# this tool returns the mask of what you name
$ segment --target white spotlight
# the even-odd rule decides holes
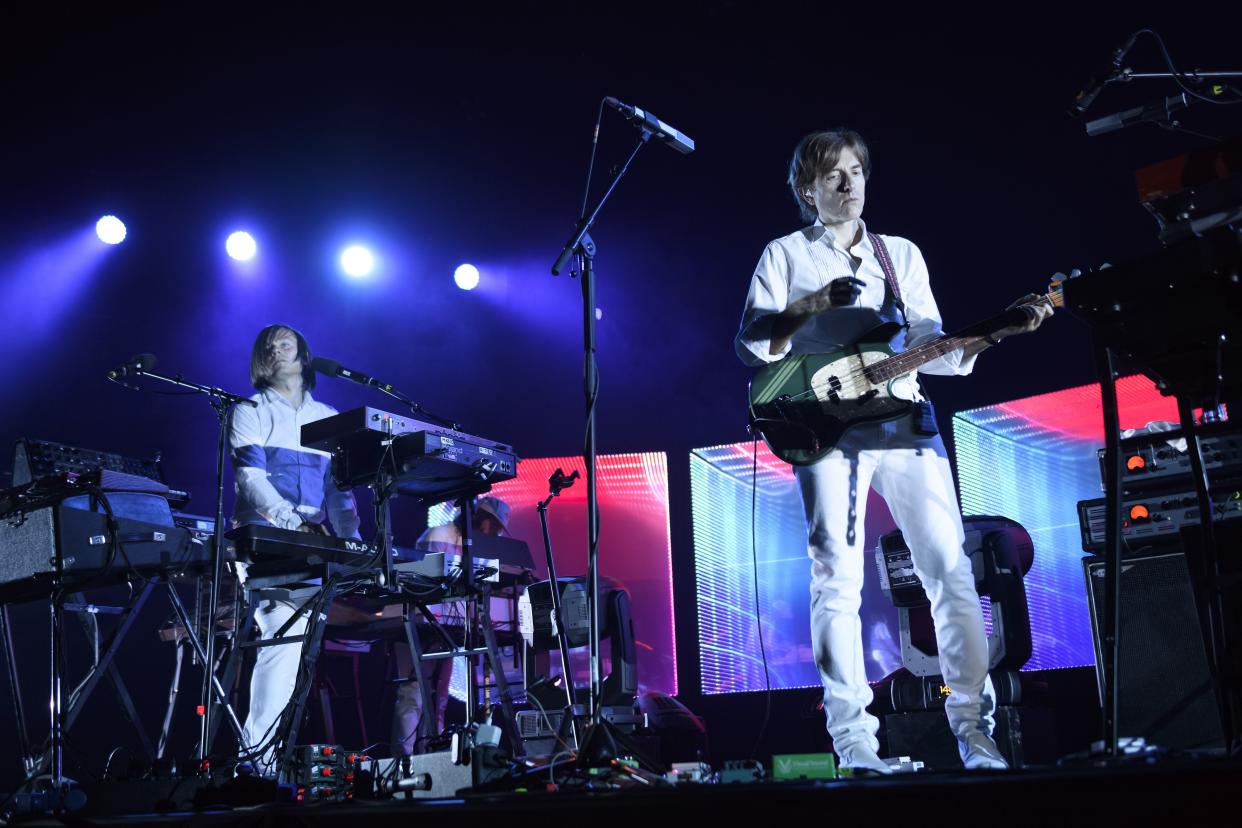
[[[247,261],[253,258],[257,252],[257,244],[252,235],[244,231],[235,231],[228,236],[225,243],[226,251],[231,258],[238,261]]]
[[[375,262],[373,254],[366,248],[360,245],[351,245],[342,252],[340,259],[340,264],[344,272],[348,275],[355,278],[361,278],[370,274],[374,268]]]
[[[105,215],[96,222],[96,232],[99,239],[106,244],[113,245],[119,244],[125,239],[127,231],[123,222],[114,215]]]
[[[454,281],[459,288],[465,290],[472,290],[479,284],[480,276],[478,268],[470,264],[462,264],[454,271]]]

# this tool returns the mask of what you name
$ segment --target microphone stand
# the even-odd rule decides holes
[[[1209,72],[1197,70],[1187,73],[1161,72],[1135,72],[1127,68],[1117,72],[1108,82],[1129,82],[1136,79],[1147,80],[1153,79],[1174,80],[1182,90],[1179,95],[1165,98],[1140,107],[1097,118],[1084,124],[1085,130],[1090,137],[1116,130],[1135,123],[1152,123],[1167,130],[1181,132],[1211,141],[1220,141],[1221,137],[1198,132],[1184,127],[1172,117],[1173,111],[1189,105],[1193,97],[1187,93],[1185,85],[1186,81],[1200,81],[1210,78],[1242,78],[1242,71],[1213,71]]]
[[[389,386],[373,384],[370,386],[390,397],[399,401],[410,408],[411,413],[428,419],[455,431],[462,431],[462,426],[454,421],[431,412],[405,395]]]
[[[558,648],[561,660],[563,683],[567,704],[563,718],[561,730],[569,735],[575,748],[579,747],[575,717],[576,694],[571,669],[569,647],[562,608],[559,584],[552,549],[547,513],[550,503],[565,489],[571,486],[579,474],[575,469],[570,476],[564,475],[562,469],[558,468],[549,479],[549,495],[537,505],[543,536],[553,609],[555,614]]]
[[[181,374],[169,377],[138,368],[135,372],[137,376],[145,376],[206,395],[219,421],[220,428],[217,450],[216,474],[217,478],[215,523],[213,534],[209,604],[206,620],[207,634],[203,646],[205,651],[203,667],[204,672],[200,705],[200,738],[197,758],[200,772],[209,770],[208,755],[212,713],[212,688],[220,695],[220,704],[228,706],[227,696],[216,678],[214,669],[217,613],[224,552],[224,465],[228,450],[228,439],[234,405],[258,406],[254,401],[216,388],[187,381]]]
[[[581,219],[552,267],[552,275],[559,275],[572,258],[576,260],[571,276],[581,272],[583,303],[584,355],[584,390],[587,427],[584,451],[585,476],[587,489],[588,556],[588,589],[590,640],[590,722],[581,742],[580,763],[590,758],[591,749],[606,751],[615,746],[619,737],[602,717],[600,628],[599,617],[598,522],[595,409],[598,397],[598,375],[596,361],[595,273],[594,266],[596,247],[589,234],[602,208],[627,172],[638,152],[652,138],[652,131],[643,127],[637,143],[624,163],[614,174],[610,184],[593,209]]]

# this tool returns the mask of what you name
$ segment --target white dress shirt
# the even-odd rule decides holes
[[[882,322],[878,314],[885,298],[886,278],[862,220],[859,240],[847,249],[837,243],[834,236],[818,221],[813,225],[768,243],[753,275],[740,329],[735,339],[735,350],[745,364],[756,367],[793,354],[832,353],[854,343]],[[904,349],[915,347],[942,335],[941,317],[930,287],[927,266],[917,246],[903,238],[884,235],[884,241],[894,267],[909,328],[904,337]],[[853,306],[833,308],[807,321],[776,355],[769,352],[773,317],[785,310],[790,303],[829,285],[835,278],[852,276],[863,281],[860,296]],[[960,348],[924,365],[918,371],[931,374],[969,374],[973,368],[974,357],[964,358]]]

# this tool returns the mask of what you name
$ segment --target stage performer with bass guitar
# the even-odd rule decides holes
[[[916,373],[969,374],[979,353],[1008,337],[1035,330],[1053,311],[1048,297],[1026,296],[1004,314],[964,335],[944,336],[925,261],[916,245],[901,237],[871,234],[861,219],[872,162],[866,144],[856,132],[842,129],[809,134],[796,145],[787,180],[804,219],[813,224],[767,244],[753,276],[735,348],[744,363],[761,368],[751,385],[751,421],[777,455],[794,464],[805,510],[811,566],[811,621],[813,650],[823,685],[828,730],[842,766],[860,773],[890,774],[891,766],[878,756],[878,720],[865,710],[873,697],[865,672],[859,612],[866,560],[864,518],[869,488],[883,496],[912,553],[913,563],[931,604],[943,677],[951,692],[945,711],[967,769],[1003,769],[1008,766],[992,738],[995,699],[988,673],[988,649],[950,466],[931,408],[920,390]]]

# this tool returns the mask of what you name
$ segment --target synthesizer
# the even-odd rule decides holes
[[[378,481],[395,481],[397,491],[432,501],[446,500],[456,495],[479,490],[480,486],[515,478],[519,459],[509,445],[366,406],[303,425],[301,437],[303,446],[331,453],[333,479],[343,488],[372,484]]]
[[[243,525],[230,530],[224,534],[234,545],[236,560],[250,564],[278,564],[289,562],[299,566],[309,564],[314,566],[333,563],[360,564],[377,557],[379,547],[366,541],[322,535],[264,525]]]
[[[1200,524],[1198,498],[1193,490],[1127,498],[1122,501],[1122,537],[1125,545],[1177,542],[1182,527]],[[1104,550],[1107,514],[1106,499],[1099,498],[1078,502],[1078,510],[1083,550],[1095,553]],[[1213,495],[1214,502],[1213,521],[1233,520],[1242,517],[1242,489],[1219,487]]]
[[[1130,493],[1163,487],[1173,489],[1187,488],[1186,482],[1192,473],[1191,461],[1188,453],[1169,444],[1181,434],[1177,431],[1147,434],[1128,438],[1122,442],[1122,472],[1121,483],[1123,491]],[[1205,471],[1214,477],[1242,467],[1242,435],[1229,434],[1201,437],[1199,441]],[[1105,449],[1098,449],[1102,481],[1106,478]]]

